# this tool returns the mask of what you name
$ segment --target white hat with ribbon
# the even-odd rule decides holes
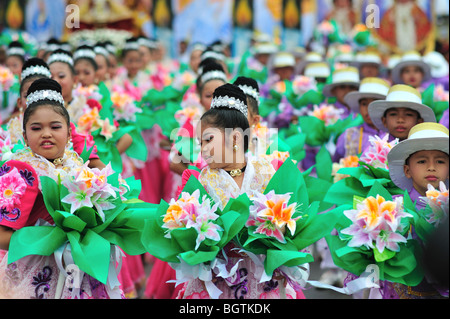
[[[382,118],[387,110],[391,108],[406,108],[411,109],[419,113],[420,117],[426,122],[436,122],[436,118],[433,110],[426,105],[422,104],[421,94],[413,87],[401,84],[398,84],[391,87],[389,90],[385,100],[380,100],[370,103],[368,109],[370,118],[375,126],[381,131],[388,132],[388,129],[383,125]]]
[[[359,111],[359,101],[364,98],[369,98],[379,100],[384,100],[388,93],[390,86],[386,81],[380,78],[374,77],[367,77],[362,80],[358,91],[351,92],[347,94],[344,98],[345,102],[350,108],[353,112],[358,113]]]
[[[352,85],[359,88],[360,82],[359,72],[357,68],[353,67],[346,67],[339,69],[335,70],[332,75],[332,83],[328,84],[323,87],[323,92],[322,92],[324,96],[329,97],[333,96],[332,91],[335,87],[342,85]]]
[[[412,180],[406,177],[404,173],[404,166],[407,159],[413,154],[419,151],[434,150],[439,150],[449,155],[449,130],[441,124],[425,122],[415,126],[410,130],[408,138],[393,147],[388,154],[389,173],[391,178],[395,185],[402,189],[412,190],[413,185]],[[448,179],[444,182],[448,185]]]

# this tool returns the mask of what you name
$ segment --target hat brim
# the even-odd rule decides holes
[[[364,98],[368,98],[372,99],[383,100],[386,98],[386,95],[374,93],[353,92],[351,92],[346,95],[345,95],[344,99],[345,103],[349,106],[352,111],[356,113],[359,113],[359,101]]]
[[[388,154],[388,160],[389,172],[391,179],[396,186],[402,189],[412,190],[413,185],[412,180],[404,175],[404,167],[406,159],[411,155],[419,151],[424,151],[439,150],[449,155],[449,139],[444,137],[431,137],[429,138],[411,139],[407,139],[401,142],[392,148]],[[448,185],[448,178],[445,183]]]
[[[401,78],[401,71],[404,67],[414,65],[412,66],[417,66],[421,68],[424,72],[424,76],[422,82],[425,82],[431,79],[431,70],[430,66],[426,63],[422,61],[403,61],[399,63],[392,69],[391,73],[391,77],[392,79],[394,84],[402,84],[404,83],[402,79]]]
[[[332,83],[328,84],[323,87],[323,89],[322,94],[326,97],[330,97],[335,96],[331,93],[334,88],[341,85],[352,85],[356,87],[358,89],[360,85],[360,82],[344,81],[346,82]]]
[[[411,102],[391,101],[381,100],[370,103],[368,109],[369,115],[374,125],[381,131],[388,132],[388,129],[383,125],[382,118],[386,110],[393,108],[406,108],[411,109],[417,111],[420,115],[424,122],[436,122],[436,118],[433,110],[429,107],[423,104]]]

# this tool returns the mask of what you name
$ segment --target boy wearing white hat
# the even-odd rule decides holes
[[[370,136],[379,135],[380,133],[378,128],[373,123],[369,115],[368,107],[371,102],[385,99],[389,90],[389,85],[385,80],[375,77],[367,77],[362,80],[358,91],[348,93],[344,99],[346,103],[355,114],[360,113],[364,121],[360,126],[348,128],[338,139],[336,146],[336,150],[332,160],[338,163],[340,159],[349,156],[358,156],[368,145]]]
[[[379,77],[382,64],[381,56],[375,52],[361,52],[356,54],[355,60],[350,64],[358,68],[360,72],[360,76],[361,80],[367,77]]]
[[[425,196],[430,183],[434,188],[439,189],[439,183],[444,182],[448,189],[449,177],[449,130],[441,124],[425,122],[417,125],[412,128],[407,139],[394,146],[388,154],[389,172],[391,178],[395,185],[402,189],[407,190],[413,202],[416,201],[416,208],[424,208],[424,204],[418,200],[420,196]]]
[[[335,108],[344,110],[341,118],[346,118],[352,113],[350,108],[346,103],[344,97],[349,93],[358,90],[360,84],[360,80],[359,73],[358,69],[354,67],[346,67],[339,69],[335,70],[332,75],[332,82],[324,86],[322,93],[325,97],[336,97]]]
[[[418,90],[410,86],[401,84],[397,84],[390,88],[385,100],[375,101],[369,104],[369,115],[373,123],[379,130],[390,134],[389,142],[397,138],[401,141],[406,139],[412,127],[423,122],[436,122],[436,118],[432,109],[426,105],[422,104],[422,100],[421,95]]]

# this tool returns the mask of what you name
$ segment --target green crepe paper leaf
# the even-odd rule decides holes
[[[85,228],[87,224],[77,216],[65,211],[54,211],[51,215],[56,225],[61,228],[65,231],[67,232],[74,231],[82,233]]]
[[[289,203],[296,202],[305,206],[309,205],[309,199],[304,179],[300,171],[294,163],[288,158],[280,167],[272,177],[264,193],[265,194],[269,193],[271,190],[275,190],[275,194],[279,194],[292,193]]]
[[[298,122],[302,133],[306,135],[305,143],[311,146],[320,146],[325,143],[329,140],[329,136],[323,121],[313,116],[302,116],[298,118]]]
[[[199,144],[193,138],[182,136],[180,136],[175,143],[176,148],[182,155],[184,157],[192,163],[194,163],[198,158],[201,150]]]
[[[392,196],[379,182],[375,182],[369,192],[366,197],[371,197],[371,196],[376,198],[378,194],[380,196],[381,196],[387,201],[392,201]]]
[[[66,233],[71,245],[71,251],[75,264],[82,270],[91,276],[95,278],[104,284],[106,284],[110,260],[111,244],[107,240],[100,236],[92,230],[88,230],[82,239],[79,233],[73,232]]]
[[[315,158],[316,162],[315,168],[316,166],[317,177],[321,179],[326,181],[331,182],[333,181],[332,170],[332,160],[330,154],[326,148],[325,146],[322,146],[317,154]]]
[[[366,198],[367,191],[362,186],[360,181],[354,178],[345,178],[331,185],[324,199],[325,202],[337,205],[349,204],[352,205],[354,195]]]
[[[202,263],[208,262],[212,260],[216,257],[220,250],[218,246],[213,246],[209,248],[212,250],[210,251],[194,251],[192,250],[184,252],[179,255],[181,259],[185,261],[188,264],[193,266]]]
[[[133,141],[131,145],[129,147],[125,152],[130,158],[132,158],[146,162],[148,154],[148,150],[145,141],[142,136],[141,132],[139,131],[137,127],[136,126],[133,130],[128,132],[128,133],[131,137]]]
[[[268,249],[266,257],[264,264],[265,271],[267,275],[272,276],[273,272],[279,267],[284,265],[285,266],[290,267],[312,262],[314,261],[313,257],[309,254],[304,252],[294,251],[278,250]]]
[[[390,250],[385,248],[382,253],[375,247],[373,251],[374,251],[374,257],[376,262],[383,262],[392,258],[395,256],[396,252]]]
[[[182,191],[183,192],[188,192],[186,193],[192,194],[195,190],[199,190],[200,192],[200,198],[203,198],[206,194],[206,198],[209,199],[213,206],[214,201],[211,196],[207,193],[203,186],[199,181],[194,175],[191,175],[184,187]],[[181,195],[180,193],[180,197],[181,199]]]
[[[251,204],[250,200],[246,194],[242,194],[236,199],[231,198],[222,212],[219,218],[223,224],[224,233],[221,240],[218,245],[223,247],[227,243],[237,235],[244,227],[249,217],[249,207]]]
[[[67,241],[66,233],[58,227],[50,226],[30,226],[28,227],[24,227],[14,232],[10,241],[10,248],[8,252],[8,264],[9,264],[29,255],[38,255],[49,256],[55,252],[59,247]]]
[[[308,197],[311,202],[320,202],[319,211],[324,211],[332,207],[333,205],[329,203],[324,202],[324,198],[329,188],[331,187],[332,183],[312,176],[304,176],[305,184],[308,191]]]
[[[302,95],[297,98],[293,99],[292,99],[291,103],[294,107],[298,109],[308,105],[318,105],[322,103],[325,99],[325,96],[319,91],[313,90],[309,90]]]
[[[87,149],[87,142],[85,139],[85,141],[82,153],[80,155],[81,159],[82,157],[83,162],[87,162],[88,161],[91,154],[93,150],[93,147]]]
[[[421,95],[422,97],[422,103],[430,107],[431,108],[433,108],[434,104],[434,93],[435,85],[436,84],[432,83],[423,91]]]
[[[44,202],[47,209],[50,215],[56,210],[61,210],[60,191],[58,184],[54,180],[49,177],[45,176],[41,176],[40,181],[42,188],[42,193]]]

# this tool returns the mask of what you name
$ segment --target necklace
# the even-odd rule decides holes
[[[53,159],[51,162],[56,166],[62,166],[64,162],[63,156],[62,158],[61,156],[60,158]]]
[[[236,177],[242,175],[243,172],[245,172],[246,166],[242,167],[244,168],[238,169],[234,169],[230,171],[225,171],[232,177]]]

